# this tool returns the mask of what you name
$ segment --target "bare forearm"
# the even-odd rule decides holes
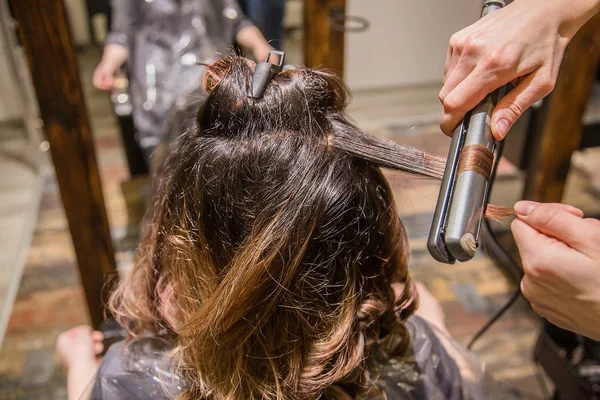
[[[84,398],[88,398],[92,382],[98,370],[98,364],[93,361],[82,361],[74,364],[69,368],[67,378],[67,394],[68,400],[78,400]]]
[[[265,46],[269,46],[266,40],[260,31],[256,26],[247,26],[239,31],[236,37],[237,42],[242,46],[249,49],[253,50],[258,47]]]
[[[515,2],[532,2],[536,12],[553,14],[559,16],[561,21],[559,29],[559,33],[565,37],[572,38],[581,27],[593,16],[600,11],[600,0],[515,0]]]
[[[584,0],[570,1],[562,0],[563,6],[560,12],[566,12],[566,21],[574,30],[573,35],[578,30],[590,19],[597,13],[600,11],[600,0]]]
[[[104,53],[103,52],[102,62],[116,67],[117,68],[124,64],[128,60],[129,56],[129,52],[127,48],[121,45],[117,44],[110,44],[105,46]]]

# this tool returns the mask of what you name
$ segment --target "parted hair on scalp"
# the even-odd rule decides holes
[[[392,192],[379,167],[395,169],[440,180],[446,162],[443,158],[364,133],[350,123],[344,115],[348,90],[335,75],[309,68],[291,69],[275,75],[261,100],[248,97],[255,62],[234,55],[217,61],[207,68],[203,84],[209,95],[197,113],[197,127],[181,136],[179,145],[166,162],[150,225],[137,252],[135,265],[110,297],[110,309],[132,337],[169,331],[175,346],[172,354],[175,371],[187,382],[180,399],[242,400],[255,399],[354,399],[365,393],[377,395],[375,356],[395,357],[405,354],[410,341],[404,323],[416,308],[416,293],[407,270],[408,245],[406,235],[398,217]]]

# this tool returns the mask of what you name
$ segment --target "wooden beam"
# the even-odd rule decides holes
[[[304,51],[304,62],[307,66],[318,67],[324,67],[332,70],[342,77],[344,72],[344,49],[345,43],[343,30],[332,29],[332,19],[339,25],[343,26],[345,13],[346,0],[304,0],[304,39],[303,43]]]
[[[531,158],[527,172],[523,198],[541,202],[561,202],[573,152],[579,148],[583,130],[582,118],[594,83],[600,55],[600,13],[589,21],[575,36],[567,48],[553,93],[545,100],[541,114],[542,120],[540,132],[535,132],[528,150]]]
[[[63,0],[8,0],[17,25],[18,33],[27,58],[47,139],[50,145],[50,149],[76,255],[82,283],[92,323],[96,329],[103,320],[105,284],[108,278],[116,276],[116,265],[94,149],[92,134],[80,82],[78,68],[65,7]]]

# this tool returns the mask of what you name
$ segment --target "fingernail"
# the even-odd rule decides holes
[[[514,208],[516,213],[521,216],[526,216],[530,214],[538,205],[539,203],[531,201],[520,201],[515,204]]]
[[[510,124],[508,120],[504,119],[500,119],[496,124],[496,129],[500,137],[503,138],[505,137],[507,133],[510,128]]]

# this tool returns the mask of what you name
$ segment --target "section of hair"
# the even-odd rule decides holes
[[[496,206],[491,204],[487,204],[485,212],[485,216],[490,219],[502,221],[503,220],[507,220],[516,216],[514,209],[510,207]]]
[[[469,171],[473,171],[485,177],[485,179],[489,181],[491,175],[493,163],[493,152],[484,145],[467,145],[462,148],[459,158],[457,173],[458,174]]]
[[[485,179],[489,181],[491,177],[494,161],[494,154],[490,149],[483,145],[467,145],[462,148],[458,163],[457,174],[459,175],[464,172],[472,171],[482,175]],[[512,208],[492,205],[488,204],[485,211],[485,217],[497,221],[505,221],[516,215]]]
[[[442,180],[446,163],[445,158],[408,146],[397,143],[391,140],[367,134],[350,125],[343,119],[339,122],[333,117],[332,122],[333,142],[334,146],[356,157],[370,161],[379,166],[390,169],[399,170],[422,176]],[[463,148],[459,160],[458,173],[466,171],[474,171],[482,175],[489,181],[493,162],[493,153],[484,146],[473,145]],[[503,221],[515,216],[515,211],[511,208],[487,204],[485,216],[494,220]]]
[[[348,124],[345,119],[332,118],[332,133],[334,146],[358,158],[364,159],[382,167],[408,172],[419,175],[437,179],[442,179],[446,162],[445,158],[421,151],[413,147],[399,144],[391,140],[367,134]]]

